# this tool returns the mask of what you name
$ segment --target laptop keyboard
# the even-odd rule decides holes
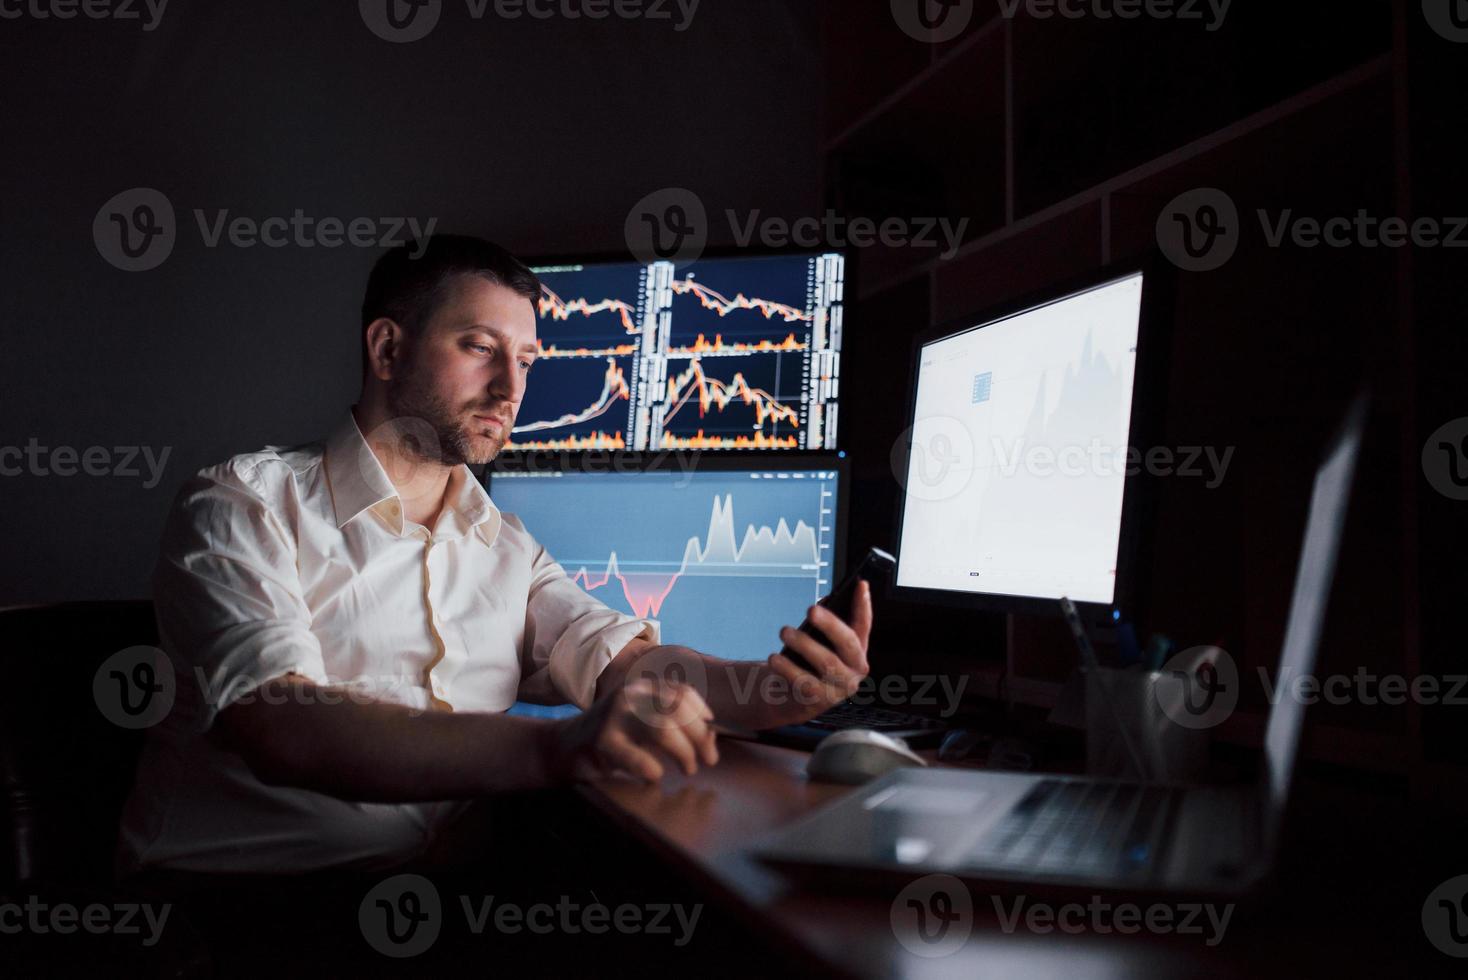
[[[1176,790],[1136,784],[1096,783],[1044,780],[1039,783],[982,838],[966,857],[966,865],[996,870],[1064,875],[1139,877],[1147,874],[1155,862],[1162,832],[1176,799]]]

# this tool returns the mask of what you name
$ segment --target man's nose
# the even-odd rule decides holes
[[[491,393],[498,398],[509,401],[516,407],[522,399],[526,385],[526,372],[521,371],[519,363],[520,355],[512,353],[502,360],[490,384]]]

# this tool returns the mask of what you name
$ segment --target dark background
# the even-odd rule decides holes
[[[1152,250],[1157,216],[1173,197],[1196,186],[1226,189],[1252,229],[1237,257],[1218,273],[1180,274],[1163,443],[1237,448],[1223,488],[1174,479],[1160,489],[1153,511],[1147,623],[1185,645],[1221,642],[1248,672],[1275,662],[1315,454],[1361,382],[1377,392],[1366,465],[1346,544],[1323,669],[1447,673],[1468,670],[1461,637],[1463,507],[1432,491],[1418,462],[1428,433],[1463,414],[1461,251],[1265,248],[1254,210],[1312,215],[1468,215],[1461,184],[1464,46],[1432,33],[1416,0],[1339,3],[1236,0],[1221,31],[1175,22],[997,21],[997,4],[981,0],[965,35],[934,47],[896,30],[887,0],[704,0],[687,32],[667,22],[469,19],[453,0],[430,38],[395,46],[370,34],[352,3],[171,1],[158,31],[113,21],[0,21],[5,378],[0,390],[0,445],[172,447],[163,481],[88,476],[0,478],[0,604],[144,596],[159,530],[174,490],[191,472],[235,453],[319,437],[357,392],[357,305],[375,249],[204,248],[191,213],[438,218],[438,229],[481,234],[525,255],[617,252],[628,210],[647,193],[675,185],[694,189],[712,212],[968,217],[966,250],[950,263],[913,251],[863,250],[849,300],[842,435],[855,469],[850,542],[889,544],[897,491],[888,456],[904,425],[909,342],[916,330]],[[1052,697],[1074,654],[1052,623],[987,619],[889,602],[879,612],[881,650],[920,663],[992,663],[1039,704]],[[1432,765],[1463,755],[1466,709],[1360,709],[1331,709],[1327,755],[1433,782]],[[135,185],[161,189],[179,212],[179,245],[160,269],[131,275],[108,266],[94,247],[90,226],[103,201]],[[723,221],[714,221],[715,244],[730,244]]]
[[[249,216],[438,217],[438,230],[484,235],[525,256],[618,249],[627,212],[642,196],[669,185],[694,189],[710,207],[799,215],[816,210],[820,193],[819,22],[815,5],[767,0],[705,2],[682,34],[667,22],[469,19],[461,0],[449,0],[438,28],[420,42],[391,45],[368,32],[354,2],[306,3],[276,0],[238,4],[172,0],[155,32],[113,21],[0,21],[0,83],[4,90],[4,232],[0,247],[5,286],[6,379],[0,395],[0,444],[173,447],[162,483],[147,491],[138,479],[87,476],[5,479],[0,603],[144,596],[164,515],[177,487],[197,469],[241,452],[317,439],[356,397],[359,381],[358,310],[375,248],[205,248],[191,211]],[[179,239],[171,258],[152,272],[124,273],[101,259],[92,241],[92,218],[112,195],[141,185],[167,194],[178,215]]]

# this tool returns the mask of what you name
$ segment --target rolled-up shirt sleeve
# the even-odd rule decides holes
[[[296,672],[318,683],[328,683],[321,648],[310,628],[311,614],[303,596],[294,537],[272,506],[259,467],[282,463],[232,463],[204,470],[182,488],[170,514],[154,579],[155,604],[161,636],[177,674],[181,708],[193,712],[196,731],[211,729],[217,714],[273,678]]]
[[[546,680],[560,698],[586,710],[594,700],[597,680],[614,656],[635,639],[642,638],[656,644],[660,642],[660,625],[657,620],[633,617],[610,608],[577,585],[539,542],[535,543],[527,607],[522,692],[544,691]]]

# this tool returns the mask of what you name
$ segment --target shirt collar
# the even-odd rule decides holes
[[[497,517],[499,512],[481,483],[465,465],[459,465],[452,471],[445,493],[445,509],[439,523],[439,533],[451,527],[459,537],[466,535]]]
[[[365,511],[374,510],[401,536],[405,527],[400,498],[396,489],[362,434],[353,414],[349,411],[333,432],[326,444],[325,463],[337,527],[341,528]],[[439,527],[454,526],[461,535],[488,523],[498,515],[498,510],[479,481],[466,466],[460,465],[451,472],[445,495],[445,512]],[[487,527],[489,540],[494,537],[498,527]]]
[[[349,411],[333,432],[326,445],[325,462],[337,526],[343,527],[362,512],[386,500],[397,498],[396,490],[360,431],[353,414]]]

